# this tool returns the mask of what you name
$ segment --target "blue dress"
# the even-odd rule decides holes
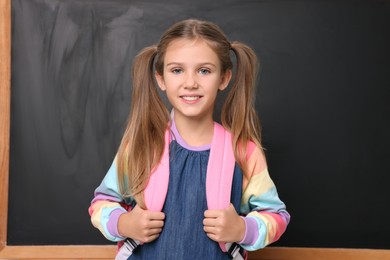
[[[155,241],[138,246],[133,253],[128,259],[192,259],[229,259],[226,253],[222,252],[218,243],[209,239],[203,229],[204,210],[207,210],[206,193],[206,178],[207,166],[210,152],[209,148],[205,150],[194,150],[173,140],[170,145],[170,173],[168,190],[166,200],[162,211],[165,213],[165,220],[163,229],[159,237]],[[235,167],[232,187],[231,200],[237,212],[239,212],[242,193],[242,172],[236,163]]]

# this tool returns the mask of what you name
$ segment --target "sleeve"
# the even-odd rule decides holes
[[[285,231],[290,220],[290,216],[286,209],[285,205],[279,198],[276,187],[269,175],[268,170],[263,152],[256,146],[248,159],[248,167],[249,171],[247,177],[244,176],[243,191],[240,213],[247,216],[243,218],[246,224],[246,230],[244,238],[240,243],[243,248],[249,251],[257,250],[263,248],[272,243],[278,240]]]
[[[116,161],[115,159],[111,166],[99,187],[95,190],[93,199],[89,208],[89,213],[93,226],[99,229],[102,234],[109,240],[115,242],[126,239],[120,235],[117,228],[120,215],[126,213],[134,199],[131,198],[124,200],[120,193],[119,188]]]

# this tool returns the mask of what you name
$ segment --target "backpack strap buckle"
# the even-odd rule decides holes
[[[115,260],[127,260],[128,258],[138,246],[141,243],[138,241],[134,240],[130,238],[126,238],[126,239],[121,247],[117,253]]]
[[[226,244],[227,253],[230,259],[240,260],[244,260],[244,250],[239,244],[235,243],[228,244]],[[228,245],[230,244],[230,246]]]

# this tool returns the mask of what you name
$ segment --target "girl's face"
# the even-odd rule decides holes
[[[231,69],[222,75],[221,70],[221,65],[218,56],[210,46],[203,40],[178,39],[171,42],[167,47],[164,59],[163,75],[156,73],[156,77],[159,87],[168,94],[167,96],[175,111],[175,120],[181,120],[178,118],[194,119],[198,120],[211,119],[218,90],[222,90],[226,88],[231,78]]]

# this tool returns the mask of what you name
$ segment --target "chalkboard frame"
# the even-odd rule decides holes
[[[9,148],[10,126],[10,66],[11,34],[10,36],[11,30],[10,0],[1,0],[0,3],[0,76],[0,144],[0,221],[0,248],[6,246],[7,226],[8,204],[8,183],[9,161]]]
[[[33,258],[50,259],[54,258],[61,259],[73,259],[77,258],[90,259],[113,259],[115,252],[115,246],[98,246],[88,245],[76,246],[72,245],[64,246],[7,246],[8,197],[9,166],[10,130],[11,74],[11,0],[0,0],[0,103],[0,258],[15,259],[29,259]],[[378,258],[382,259],[390,257],[390,250],[361,249],[307,248],[271,247],[250,254],[249,259],[343,259],[347,258],[362,259],[367,259]]]

